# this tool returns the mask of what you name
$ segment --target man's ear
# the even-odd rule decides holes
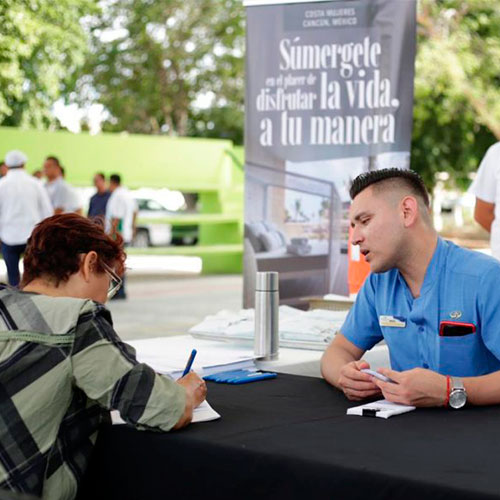
[[[416,220],[418,219],[419,209],[418,203],[415,197],[411,196],[406,196],[401,200],[400,204],[404,227],[410,227],[415,224]]]
[[[91,251],[84,255],[80,268],[80,270],[86,282],[90,281],[91,274],[94,273],[97,266],[98,257],[96,251]]]

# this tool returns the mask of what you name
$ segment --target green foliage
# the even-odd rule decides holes
[[[475,171],[487,148],[500,137],[500,3],[483,0],[420,0],[418,14],[418,36],[415,83],[414,124],[412,143],[412,167],[420,173],[429,187],[434,185],[436,172],[445,171],[451,173],[451,182],[460,187],[466,187],[469,182],[469,173]],[[235,94],[237,105],[205,110],[200,113],[193,113],[188,135],[211,137],[227,137],[240,144],[239,137],[243,137],[243,115],[239,106],[242,98]]]
[[[104,130],[124,130],[136,133],[186,135],[188,130],[207,137],[212,136],[213,123],[222,121],[215,110],[235,108],[241,112],[243,104],[243,86],[244,12],[241,0],[165,0],[161,2],[140,0],[122,0],[108,4],[92,27],[94,55],[80,81],[80,89],[93,88],[97,93],[99,102],[105,105],[111,114]],[[201,113],[194,102],[201,95],[208,96],[211,112]],[[111,40],[108,36],[110,26],[114,28]],[[204,119],[205,127],[199,126]]]
[[[476,169],[488,146],[500,138],[500,3],[482,0],[420,0],[418,15],[418,47],[416,65],[413,139],[412,144],[412,167],[420,173],[430,187],[434,184],[436,171],[448,171],[457,185],[463,187],[468,184],[467,174]]]
[[[181,135],[230,139],[236,144],[243,143],[244,43],[245,14],[241,0],[104,0],[97,9],[98,0],[0,0],[0,124],[43,128],[57,125],[49,109],[60,96],[86,104],[100,101],[111,115],[104,125],[104,131],[127,131],[135,133]],[[434,184],[436,171],[448,171],[457,185],[466,186],[469,172],[475,171],[488,146],[500,138],[500,2],[488,0],[419,0],[413,136],[412,141],[412,167],[420,172],[430,187]]]
[[[243,134],[244,112],[243,107],[238,102],[231,106],[217,107],[194,111],[190,114],[190,118],[188,124],[188,135],[196,137],[217,138],[229,139],[236,145],[243,145]]]
[[[87,45],[86,37],[80,22],[83,16],[96,12],[95,0],[1,0],[0,8],[0,125],[27,126],[42,128],[54,123],[55,119],[50,112],[53,103],[61,96],[72,73],[83,64]]]

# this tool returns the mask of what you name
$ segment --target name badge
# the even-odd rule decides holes
[[[389,315],[381,315],[379,318],[379,325],[384,327],[388,327],[405,328],[406,326],[406,322],[405,318]]]

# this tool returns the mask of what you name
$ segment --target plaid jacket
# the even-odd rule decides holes
[[[104,306],[91,301],[64,297],[60,298],[21,292],[0,285],[0,488],[36,495],[48,500],[71,499],[75,497],[78,485],[86,468],[101,423],[109,420],[109,409],[118,409],[123,419],[143,429],[168,430],[178,421],[184,411],[185,393],[182,387],[167,378],[159,376],[148,366],[137,362],[133,348],[123,343],[112,328],[111,316]]]

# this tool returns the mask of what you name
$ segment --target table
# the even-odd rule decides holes
[[[139,361],[150,364],[153,368],[162,371],[155,363],[159,353],[167,359],[178,356],[180,348],[183,358],[181,369],[183,368],[187,355],[194,346],[201,353],[208,345],[210,349],[217,345],[222,354],[226,349],[239,348],[247,351],[250,359],[253,355],[253,344],[232,342],[220,342],[204,339],[194,339],[189,334],[171,337],[128,341],[136,350]],[[282,373],[320,377],[320,361],[324,351],[287,348],[280,347],[278,359],[271,361],[256,361],[256,365],[260,369]],[[380,343],[367,352],[362,358],[369,362],[372,369],[390,366],[388,349],[386,344]],[[232,360],[231,355],[228,354],[227,362]]]
[[[178,432],[164,433],[141,432],[125,426],[106,427],[101,433],[79,498],[161,499],[166,498],[275,499],[419,499],[481,500],[500,498],[500,477],[497,460],[500,438],[500,407],[472,408],[454,411],[443,408],[422,409],[390,419],[348,416],[344,413],[352,404],[338,391],[321,379],[280,374],[277,379],[240,386],[209,384],[209,401],[223,417],[217,421],[192,425]]]
[[[259,369],[297,375],[302,375],[314,377],[321,377],[320,365],[320,361],[324,351],[284,348],[280,348],[278,359],[273,361],[257,361],[256,364]],[[363,359],[367,361],[372,369],[377,369],[383,367],[390,367],[389,355],[387,345],[382,343],[375,346],[363,355]]]

